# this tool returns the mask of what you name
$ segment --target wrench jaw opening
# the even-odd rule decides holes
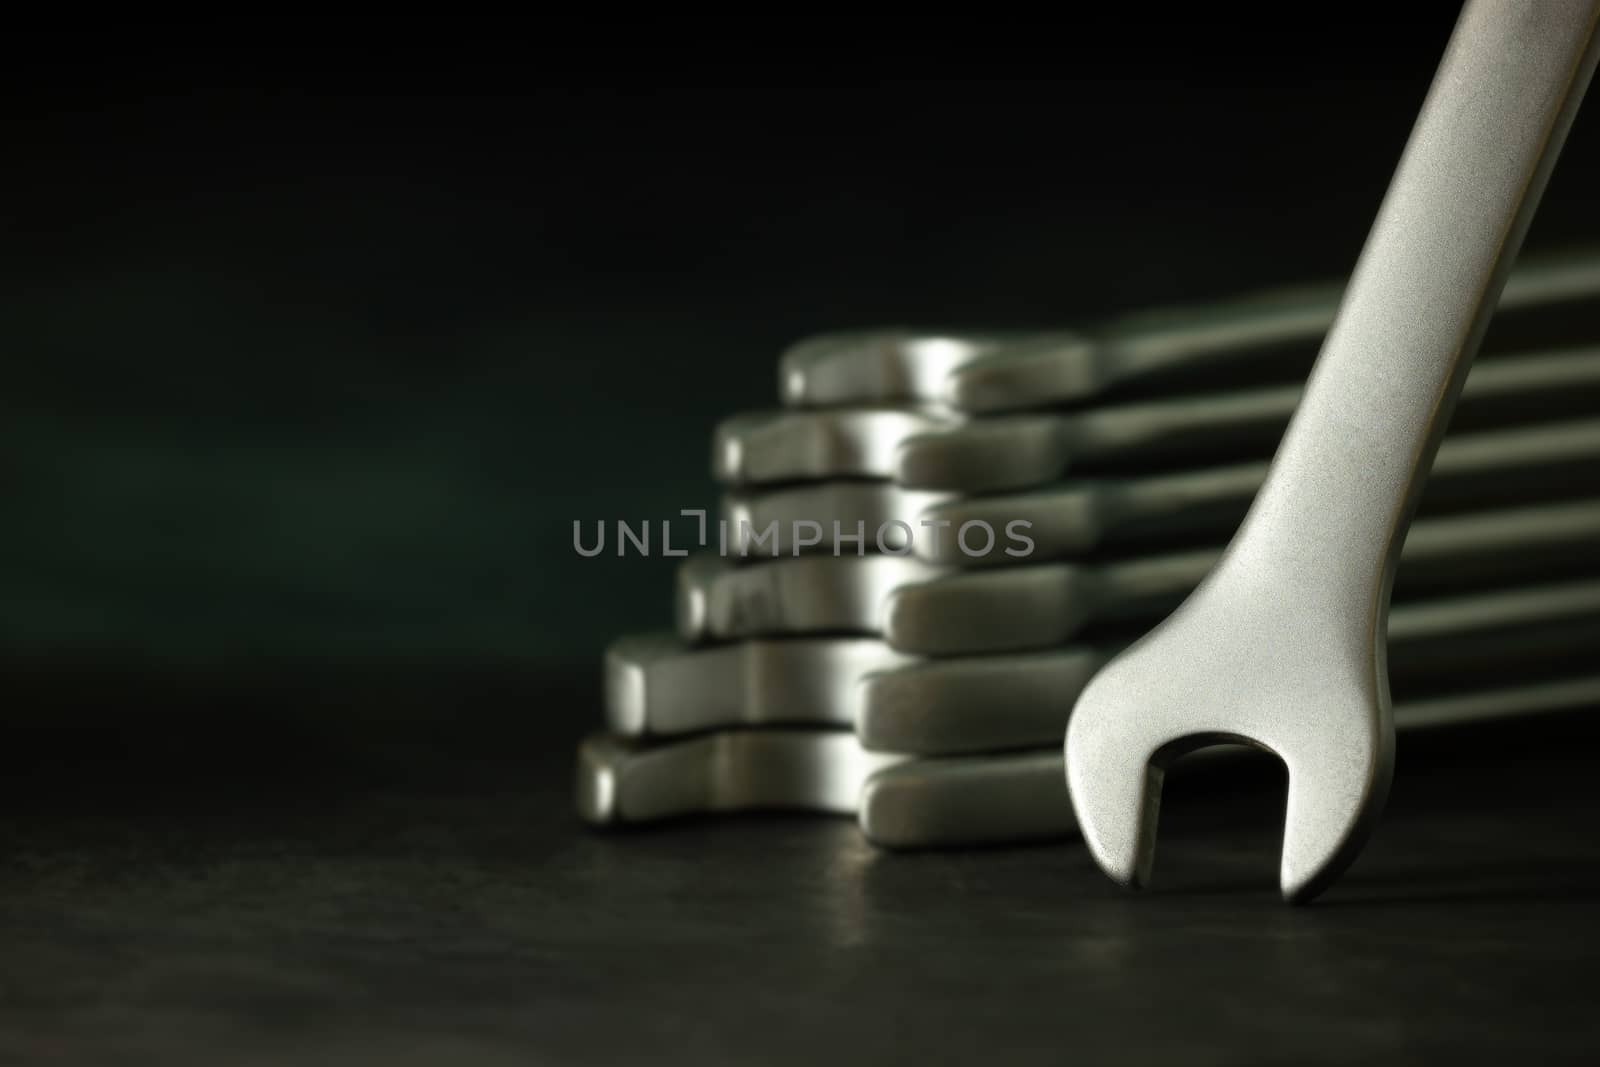
[[[1290,903],[1307,903],[1332,883],[1357,855],[1380,815],[1393,773],[1393,725],[1382,653],[1370,627],[1340,628],[1317,613],[1265,612],[1225,599],[1203,586],[1176,614],[1094,676],[1073,709],[1067,727],[1064,753],[1068,789],[1083,836],[1098,864],[1116,882],[1135,889],[1150,883],[1164,771],[1185,754],[1219,744],[1246,744],[1272,753],[1284,763],[1290,777],[1279,881],[1283,897]]]

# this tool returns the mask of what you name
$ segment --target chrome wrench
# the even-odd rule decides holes
[[[845,633],[882,636],[900,651],[925,655],[966,655],[1058,646],[1094,625],[1153,621],[1189,595],[1219,558],[1220,548],[1209,547],[1108,562],[1063,562],[964,570],[897,555],[839,556],[804,555],[744,565],[717,556],[693,556],[679,569],[677,615],[680,635],[689,642],[814,634]],[[1416,523],[1405,546],[1402,585],[1407,595],[1427,595],[1494,581],[1534,578],[1587,566],[1600,535],[1600,499],[1586,499],[1425,519]]]
[[[610,827],[693,815],[785,809],[856,815],[865,835],[880,847],[903,849],[1003,844],[1058,839],[1075,832],[1059,747],[980,756],[924,760],[865,751],[850,731],[771,728],[721,731],[655,744],[601,734],[580,743],[575,791],[578,814],[592,825]],[[1406,731],[1580,710],[1600,705],[1600,677],[1581,676],[1426,699],[1395,706],[1396,725]]]
[[[1294,350],[1286,368],[1298,377],[1310,363],[1337,310],[1342,284],[1323,284],[1280,289],[1206,305],[1136,312],[1092,331],[934,332],[903,329],[867,330],[823,335],[798,342],[780,357],[780,398],[785,405],[818,407],[886,403],[933,405],[975,414],[1085,403],[1126,388],[1222,368],[1288,347]],[[1551,306],[1592,300],[1600,295],[1600,258],[1588,253],[1519,264],[1499,301],[1500,311],[1534,313]]]
[[[1067,793],[1062,752],[1058,746],[1045,750],[997,755],[898,761],[868,776],[858,800],[857,818],[865,835],[881,848],[902,849],[1019,843],[1069,837],[1079,831]],[[1458,693],[1398,703],[1393,708],[1395,728],[1408,735],[1422,730],[1588,710],[1600,705],[1600,677],[1580,676]],[[1211,749],[1220,756],[1236,754],[1237,750]]]
[[[1007,415],[972,420],[950,412],[886,408],[857,408],[746,413],[723,421],[714,432],[712,469],[716,480],[735,487],[844,478],[888,479],[913,489],[991,492],[1030,488],[1079,471],[1101,471],[1265,456],[1278,439],[1302,393],[1301,385],[1285,385],[1101,406],[1068,413]],[[1462,410],[1492,416],[1507,410],[1592,411],[1600,386],[1600,347],[1590,345],[1504,356],[1473,367],[1463,391]]]
[[[1064,733],[1071,707],[1090,679],[1127,641],[1103,640],[1032,653],[915,660],[867,672],[856,684],[845,716],[867,749],[925,755],[954,755],[1043,745]],[[1600,642],[1600,581],[1592,580],[1519,588],[1396,605],[1390,621],[1389,646],[1399,674],[1410,687],[1447,678],[1453,685],[1571,657]]]
[[[1268,478],[1237,535],[1200,587],[1163,623],[1101,671],[1080,698],[1068,723],[1064,755],[1071,798],[1091,853],[1113,880],[1132,886],[1148,883],[1164,765],[1195,747],[1242,740],[1275,753],[1288,766],[1289,790],[1279,883],[1286,901],[1309,901],[1357,855],[1385,801],[1393,770],[1393,721],[1389,705],[1384,630],[1398,550],[1461,381],[1593,69],[1600,1],[1534,5],[1507,0],[1470,0],[1460,19]]]
[[[1131,543],[1164,539],[1200,543],[1232,533],[1267,474],[1266,460],[1183,471],[1066,481],[1029,493],[969,497],[902,488],[883,482],[841,481],[726,495],[722,515],[730,531],[774,529],[759,543],[748,542],[753,556],[791,555],[800,550],[834,554],[835,532],[853,539],[839,542],[842,554],[907,548],[931,563],[962,567],[1038,562],[1080,556],[1110,544],[1123,556]],[[1560,495],[1600,491],[1600,418],[1592,418],[1449,436],[1441,448],[1429,485],[1428,505],[1470,500],[1477,510],[1489,503],[1524,501],[1537,494]]]
[[[1195,396],[1058,415],[1022,415],[973,421],[962,426],[914,435],[904,440],[896,450],[892,480],[909,489],[980,492],[1020,489],[1045,483],[1079,467],[1103,466],[1110,460],[1125,468],[1137,460],[1143,470],[1155,465],[1173,466],[1175,455],[1191,466],[1202,460],[1265,456],[1281,435],[1303,392],[1298,386],[1209,396]],[[1463,393],[1462,414],[1476,417],[1506,410],[1521,414],[1532,408],[1551,418],[1561,404],[1577,399],[1584,414],[1592,411],[1595,386],[1594,348],[1486,363],[1473,369]]]
[[[607,648],[605,704],[608,729],[618,737],[669,736],[737,726],[851,726],[867,749],[930,755],[1044,746],[1062,735],[1073,699],[1120,644],[1104,642],[1024,655],[957,657],[930,661],[898,652],[884,642],[867,638],[793,638],[690,648],[666,633],[625,636]],[[1600,579],[1549,586],[1525,587],[1398,605],[1390,620],[1389,645],[1411,681],[1465,677],[1460,661],[1467,648],[1477,646],[1469,661],[1478,672],[1508,670],[1600,639]]]

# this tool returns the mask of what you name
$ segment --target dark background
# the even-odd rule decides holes
[[[1329,1051],[1335,1032],[1368,1052],[1395,1046],[1452,1051],[1520,1025],[1511,1019],[1418,1044],[1359,990],[1390,1006],[1419,983],[1471,993],[1420,1015],[1424,1033],[1494,1007],[1587,996],[1548,961],[1581,951],[1571,916],[1592,910],[1593,851],[1484,807],[1473,823],[1479,777],[1500,767],[1500,740],[1454,742],[1414,765],[1444,775],[1453,852],[1428,819],[1424,769],[1396,797],[1408,884],[1428,883],[1427,843],[1450,855],[1481,854],[1483,836],[1519,849],[1487,862],[1489,886],[1512,889],[1454,919],[1418,920],[1416,909],[1314,934],[1265,909],[1276,850],[1270,809],[1255,839],[1195,861],[1200,897],[1143,913],[1096,883],[1076,849],[976,855],[883,867],[846,833],[814,820],[744,822],[617,841],[578,836],[567,800],[573,740],[598,722],[599,652],[611,637],[668,622],[672,564],[664,560],[577,559],[572,520],[667,518],[715,499],[707,473],[710,429],[720,416],[773,404],[784,346],[809,332],[885,324],[1078,325],[1123,310],[1349,271],[1453,24],[1454,4],[1232,13],[1059,9],[1037,25],[792,16],[765,24],[478,25],[467,35],[431,20],[150,26],[89,39],[83,27],[11,35],[0,114],[0,953],[11,958],[3,992],[23,1061],[110,1059],[109,1049],[162,1050],[175,1036],[236,1056],[308,1035],[332,1060],[406,1052],[761,1052],[752,1042],[804,996],[776,975],[804,975],[833,1005],[869,1004],[880,986],[903,998],[860,1048],[890,1056],[906,1032],[959,1046],[1049,1048],[1052,1013],[1114,993],[1117,1007],[1074,1018],[1101,1051],[1153,1050],[1208,1058],[1129,1006],[1150,997],[1214,1041],[1253,1032],[1274,1053]],[[1526,246],[1533,251],[1600,243],[1600,126],[1593,107],[1576,124]],[[1225,997],[1219,1008],[1180,991],[1209,986],[1209,960],[1263,998],[1299,981],[1324,984],[1327,1015],[1314,1005],[1259,1015]],[[1029,954],[1053,939],[1056,884],[1095,901],[1075,961],[1090,969],[1065,979]],[[1577,758],[1588,735],[1518,749],[1523,785],[1586,772],[1545,758]],[[1030,981],[982,1002],[1002,1030],[956,1027],[963,996],[996,974]],[[1582,1052],[1588,1029],[1574,1001],[1544,1023],[1546,1058]],[[1551,896],[1568,903],[1566,936],[1517,924]],[[810,902],[771,903],[749,869],[797,881]],[[664,1012],[611,1030],[606,1006],[665,1000]],[[1143,965],[1187,976],[1152,995],[1130,977]],[[1094,977],[1095,944],[1133,968]],[[692,1020],[733,1018],[727,1046]],[[1461,976],[1485,958],[1509,985]],[[1396,961],[1421,953],[1436,970],[1404,976]],[[1585,808],[1566,793],[1547,802],[1579,819]],[[1243,911],[1215,887],[1250,886]]]
[[[426,21],[271,39],[201,25],[115,52],[62,34],[17,45],[7,109],[3,423],[8,461],[3,632],[8,648],[188,663],[269,657],[585,665],[613,634],[665,622],[671,565],[575,557],[571,520],[662,518],[715,499],[707,473],[710,430],[720,416],[776,403],[776,355],[804,334],[867,324],[1075,325],[1126,309],[1343,275],[1353,263],[1453,22],[1448,5],[1382,17],[1127,16],[966,35],[961,24],[908,25],[895,38],[813,23],[747,36],[618,30],[437,39]],[[1600,138],[1582,113],[1528,242],[1531,250],[1600,240]]]

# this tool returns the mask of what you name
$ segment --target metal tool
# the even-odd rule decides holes
[[[579,747],[576,798],[579,815],[595,826],[636,824],[689,815],[783,809],[857,815],[864,833],[878,845],[892,849],[1001,844],[1062,838],[1075,832],[1059,747],[984,756],[930,759],[865,751],[851,732],[838,730],[767,728],[716,732],[658,744],[603,735],[589,737]],[[1395,725],[1407,731],[1584,709],[1600,705],[1600,676],[1582,676],[1430,698],[1396,705]]]
[[[862,783],[873,773],[904,758],[865,752],[847,731],[750,730],[710,734],[664,746],[647,747],[604,734],[586,739],[579,747],[576,795],[579,816],[596,825],[650,821],[689,814],[785,808],[848,814],[857,809]]]
[[[745,566],[715,555],[696,555],[681,564],[677,574],[676,619],[678,632],[688,641],[741,639],[749,637],[828,633],[881,633],[883,611],[893,591],[907,584],[952,573],[951,568],[938,567],[912,557],[892,555],[850,556],[800,556]]]
[[[1058,747],[1036,752],[899,761],[868,775],[859,798],[858,820],[865,835],[882,848],[900,849],[989,845],[1057,839],[1079,832],[1067,794],[1062,753]],[[1578,677],[1444,695],[1394,705],[1394,724],[1402,733],[1546,714],[1581,711],[1600,705],[1600,677]],[[1236,748],[1199,751],[1192,758],[1237,756]]]
[[[867,749],[931,755],[963,754],[1042,745],[1064,732],[1071,707],[1090,679],[1127,641],[1108,639],[1026,654],[916,659],[898,666],[879,668],[852,681],[848,720]],[[1590,580],[1399,604],[1390,617],[1389,642],[1397,683],[1404,692],[1445,680],[1456,686],[1570,658],[1600,643],[1600,582]]]
[[[1062,562],[977,570],[937,566],[909,556],[800,556],[743,565],[715,556],[690,557],[679,570],[677,619],[680,635],[687,641],[840,633],[884,636],[899,651],[924,655],[978,654],[1060,646],[1093,625],[1152,621],[1187,597],[1219,558],[1221,548],[1212,547],[1110,562]],[[1600,536],[1600,499],[1581,500],[1424,519],[1414,525],[1405,544],[1402,594],[1417,596],[1513,580],[1528,580],[1588,565]]]
[[[868,638],[821,638],[749,642],[688,649],[669,632],[623,637],[608,648],[605,660],[605,705],[609,730],[620,736],[673,735],[736,725],[796,724],[849,725],[854,684],[868,674],[914,662],[913,658],[890,649],[884,642]]]
[[[934,405],[972,413],[993,413],[1081,403],[1136,389],[1187,387],[1192,379],[1240,364],[1268,362],[1286,379],[1302,377],[1337,310],[1342,285],[1331,283],[1280,289],[1213,304],[1141,312],[1115,319],[1094,331],[974,332],[929,332],[904,329],[867,330],[823,335],[797,343],[780,357],[780,398],[785,405],[819,407],[872,404]],[[1585,255],[1519,264],[1499,301],[1501,317],[1600,297],[1600,257]]]
[[[1326,887],[1357,854],[1381,809],[1392,776],[1393,750],[1384,633],[1398,550],[1456,395],[1594,65],[1600,1],[1554,5],[1472,0],[1466,5],[1272,468],[1236,537],[1205,581],[1167,620],[1096,674],[1071,714],[1066,737],[1066,770],[1074,809],[1093,856],[1113,879],[1131,886],[1148,882],[1164,766],[1189,750],[1223,742],[1249,742],[1274,753],[1288,766],[1289,790],[1280,880],[1285,900],[1306,901]]]
[[[808,550],[834,553],[834,543],[841,543],[844,551],[859,554],[876,551],[893,552],[911,548],[918,533],[916,523],[926,509],[959,499],[957,494],[907,490],[888,483],[830,482],[750,494],[726,494],[722,506],[722,518],[728,525],[730,543],[737,544],[752,558],[792,555]],[[762,540],[759,544],[748,534],[749,530]],[[845,537],[853,539],[844,546]]]
[[[1030,493],[971,497],[912,490],[881,482],[826,482],[724,497],[723,516],[730,530],[773,530],[753,551],[768,558],[801,549],[835,554],[835,531],[853,538],[839,552],[906,549],[933,563],[965,567],[1036,562],[1080,556],[1113,542],[1119,554],[1152,541],[1199,543],[1232,532],[1267,475],[1266,461],[1149,475],[1072,480]],[[1429,486],[1428,507],[1522,502],[1539,495],[1600,491],[1600,418],[1593,418],[1511,429],[1452,435],[1441,448]]]
[[[908,488],[970,492],[990,492],[1032,488],[1077,471],[1127,470],[1239,458],[1264,458],[1281,434],[1303,390],[1296,384],[1101,406],[1062,414],[1005,415],[973,420],[950,412],[863,408],[818,410],[785,410],[740,415],[719,424],[713,439],[713,475],[726,485],[741,486],[851,478],[888,479]],[[1458,427],[1538,410],[1545,418],[1593,411],[1600,400],[1600,347],[1586,346],[1503,357],[1474,366],[1464,389]],[[1595,275],[1600,282],[1600,256],[1595,257]],[[1600,307],[1596,308],[1596,332],[1600,332]]]
[[[1069,647],[1030,655],[959,657],[929,661],[899,653],[884,642],[866,638],[806,638],[689,648],[667,633],[620,638],[606,655],[606,713],[611,733],[621,736],[668,736],[736,726],[851,726],[867,749],[928,754],[966,753],[1048,745],[1061,736],[1073,701],[1097,669],[1126,641]],[[1460,684],[1475,671],[1505,671],[1600,641],[1600,579],[1551,586],[1527,587],[1400,605],[1390,617],[1389,644],[1411,682],[1444,677]]]
[[[1061,563],[979,571],[959,571],[931,580],[894,588],[881,612],[881,633],[894,647],[904,652],[935,656],[1014,651],[1055,646],[1098,624],[1153,619],[1177,606],[1218,563],[1219,550],[1209,549],[1095,565]],[[1402,598],[1532,578],[1589,565],[1600,530],[1600,501],[1585,501],[1453,516],[1419,522],[1406,542],[1400,581]]]
[[[1196,396],[1061,415],[1021,415],[974,421],[963,426],[908,437],[897,450],[893,480],[909,488],[977,493],[1026,488],[1056,479],[1076,467],[1173,465],[1177,456],[1188,466],[1206,460],[1264,456],[1280,436],[1302,393],[1296,387],[1208,396]],[[1537,409],[1545,419],[1562,415],[1561,405],[1576,402],[1584,413],[1595,409],[1597,379],[1594,348],[1524,360],[1485,363],[1474,371],[1472,393],[1463,397],[1458,425],[1471,427],[1504,411],[1520,416]]]

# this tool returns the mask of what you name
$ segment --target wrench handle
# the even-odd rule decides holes
[[[1358,625],[1379,638],[1400,545],[1454,402],[1595,65],[1600,0],[1532,4],[1521,0],[1470,0],[1461,15],[1316,363],[1263,486],[1229,553],[1229,562],[1266,580],[1264,596],[1288,590],[1310,611]]]

